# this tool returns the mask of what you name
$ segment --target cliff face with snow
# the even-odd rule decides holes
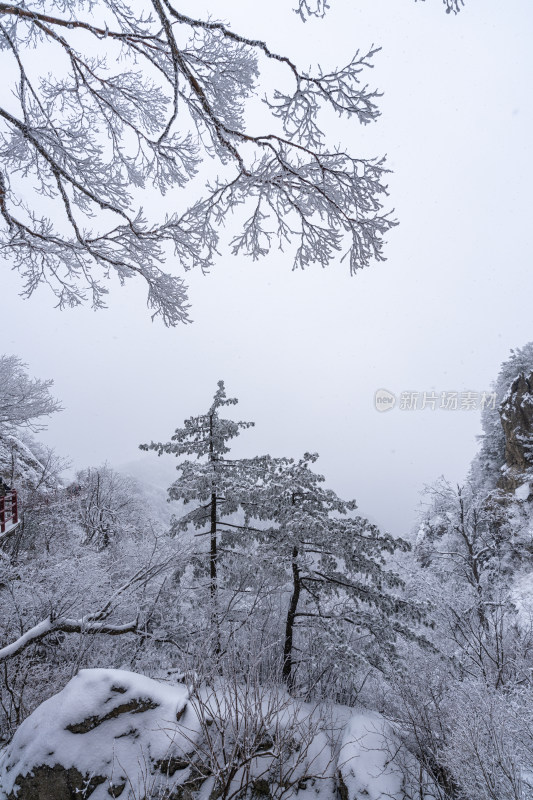
[[[515,490],[521,486],[528,485],[533,479],[533,371],[529,375],[521,372],[512,383],[500,407],[500,417],[505,439],[505,464],[503,468],[500,484],[504,489]]]

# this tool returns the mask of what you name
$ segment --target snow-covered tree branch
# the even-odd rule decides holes
[[[384,160],[364,158],[331,146],[318,118],[323,107],[366,124],[378,118],[377,95],[363,80],[378,48],[355,54],[348,64],[332,71],[303,70],[288,56],[273,52],[265,42],[241,35],[225,23],[186,16],[168,0],[152,0],[142,13],[120,0],[70,1],[20,6],[0,2],[0,48],[13,93],[0,104],[0,253],[21,272],[27,297],[43,282],[57,295],[59,307],[74,306],[90,298],[94,307],[103,307],[107,290],[104,279],[114,274],[122,281],[139,274],[148,284],[148,306],[170,326],[188,319],[187,291],[182,277],[166,271],[165,262],[208,271],[218,253],[220,225],[233,208],[246,206],[245,220],[230,246],[233,252],[259,257],[276,245],[295,242],[294,267],[304,267],[314,261],[324,266],[339,254],[347,258],[351,273],[383,257],[383,236],[395,222],[381,209],[386,193]],[[271,118],[262,131],[247,123],[247,103],[260,95],[258,78],[266,80],[273,64],[284,67],[287,79],[264,97]],[[186,199],[172,204],[180,209],[160,220],[143,212],[149,186],[162,194],[192,182]],[[218,175],[202,187],[193,180],[207,156],[216,162]],[[35,58],[35,50],[53,55],[54,71],[49,73],[50,58]]]
[[[0,662],[18,655],[30,645],[55,632],[93,634],[101,634],[118,635],[137,631],[137,624],[136,620],[124,624],[114,625],[102,622],[88,622],[83,619],[79,620],[63,617],[55,619],[49,617],[31,628],[13,642],[0,649]]]
[[[332,5],[325,0],[298,0],[295,11],[304,22],[311,17],[323,18]],[[441,0],[445,7],[446,13],[452,13],[457,14],[464,6],[464,0]],[[425,0],[420,1],[425,2]]]
[[[109,597],[97,611],[86,614],[79,618],[74,618],[52,612],[44,619],[27,630],[16,639],[0,648],[0,663],[20,654],[28,647],[53,633],[77,633],[91,635],[97,635],[104,634],[114,636],[130,633],[139,633],[147,635],[139,615],[125,622],[108,622],[109,617],[116,609],[122,597],[135,587],[145,584],[157,577],[169,567],[170,560],[149,565],[140,569],[135,573]]]

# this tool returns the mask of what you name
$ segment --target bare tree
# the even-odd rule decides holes
[[[133,478],[120,474],[105,464],[97,468],[89,468],[76,473],[76,483],[71,489],[78,499],[78,518],[85,535],[85,544],[92,543],[101,549],[108,547],[112,540],[122,534],[134,534],[141,535],[148,522],[141,488]]]
[[[0,433],[11,432],[14,428],[22,426],[36,431],[45,427],[40,423],[36,423],[37,419],[51,414],[61,409],[60,404],[50,394],[50,389],[53,384],[53,380],[45,380],[33,379],[28,376],[25,366],[20,359],[14,356],[1,355],[0,360]]]
[[[139,274],[148,282],[148,306],[170,326],[188,319],[187,292],[182,278],[165,272],[162,266],[171,251],[185,270],[198,266],[205,272],[213,264],[219,241],[218,228],[233,208],[246,204],[243,224],[231,243],[232,252],[250,254],[254,259],[267,253],[275,243],[297,242],[294,267],[303,267],[314,261],[326,266],[340,251],[348,260],[351,274],[374,259],[382,260],[382,237],[394,223],[382,210],[385,168],[383,159],[363,159],[328,144],[317,117],[324,106],[367,125],[378,117],[377,93],[361,82],[377,49],[356,53],[347,65],[329,72],[302,70],[290,57],[273,52],[264,41],[249,39],[224,23],[185,16],[170,0],[151,0],[142,13],[120,0],[53,0],[45,7],[37,0],[24,6],[0,2],[0,46],[6,74],[14,74],[11,97],[0,108],[0,252],[23,274],[25,297],[44,281],[56,293],[59,307],[79,305],[90,295],[94,307],[103,307],[107,290],[103,280],[113,274],[121,281]],[[163,194],[174,187],[182,188],[194,178],[207,155],[218,165],[218,176],[198,190],[197,199],[162,219],[151,219],[142,209],[144,191],[149,185]],[[287,79],[265,98],[272,124],[261,132],[247,125],[246,102],[262,94],[255,85],[261,71],[283,67]]]
[[[136,633],[143,629],[138,616],[125,622],[109,622],[109,617],[117,608],[124,595],[134,587],[145,584],[156,577],[168,567],[168,561],[142,567],[109,597],[96,612],[89,613],[77,618],[72,618],[53,609],[48,616],[29,629],[24,631],[19,637],[0,648],[0,662],[14,657],[31,645],[55,632],[74,633],[119,635],[127,633]]]
[[[512,590],[513,573],[521,564],[529,562],[528,543],[530,536],[527,517],[521,518],[520,509],[501,492],[496,491],[486,496],[469,483],[455,487],[442,478],[426,489],[426,498],[430,501],[422,519],[415,550],[422,568],[419,578],[424,594],[431,601],[441,634],[440,646],[451,646],[456,665],[460,665],[463,674],[497,688],[504,688],[528,680],[530,666],[519,653],[530,651],[532,631],[517,625],[517,609]]]

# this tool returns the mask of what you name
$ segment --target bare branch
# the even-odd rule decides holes
[[[86,15],[79,0],[66,0],[57,15],[35,3],[33,9],[0,2],[0,45],[13,60],[16,107],[0,108],[0,254],[22,273],[25,297],[45,282],[55,294],[60,308],[90,301],[95,308],[105,307],[106,279],[115,273],[122,284],[128,277],[141,276],[148,285],[148,305],[168,326],[189,320],[187,289],[182,278],[162,268],[169,257],[184,270],[196,267],[207,273],[219,255],[219,230],[230,211],[245,204],[251,212],[231,244],[232,252],[259,258],[275,247],[296,242],[295,267],[302,268],[315,261],[324,266],[344,252],[352,272],[382,258],[383,236],[395,223],[381,209],[386,193],[384,161],[359,159],[327,148],[318,117],[324,106],[364,124],[377,120],[379,93],[360,82],[378,49],[356,54],[346,66],[329,72],[301,70],[290,57],[272,52],[265,42],[240,35],[223,22],[199,20],[180,13],[169,0],[151,0],[152,15],[138,16],[121,0],[98,0]],[[160,220],[148,220],[140,204],[144,195],[154,189],[160,193],[191,184],[206,156],[216,160],[218,177],[203,190],[192,183],[192,203]],[[292,91],[277,89],[265,101],[270,112],[272,128],[253,134],[246,125],[245,104],[258,95],[259,66],[268,68],[273,61],[283,66],[292,80]],[[40,72],[33,52],[44,47],[56,49],[58,67],[55,75]],[[319,2],[319,16],[328,4]]]

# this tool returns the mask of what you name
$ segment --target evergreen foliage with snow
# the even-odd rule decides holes
[[[258,624],[262,614],[271,612],[273,603],[284,622],[268,649],[279,642],[277,658],[282,678],[291,689],[298,683],[319,690],[319,683],[329,696],[346,686],[346,676],[358,662],[380,668],[393,654],[396,635],[414,636],[409,624],[421,611],[401,598],[402,580],[386,566],[386,555],[408,544],[380,532],[376,526],[355,515],[356,501],[343,501],[330,489],[323,488],[324,478],[311,468],[319,456],[308,454],[299,460],[266,456],[238,460],[230,459],[228,442],[253,423],[235,422],[220,417],[219,410],[238,401],[227,398],[223,382],[219,382],[211,407],[205,414],[185,420],[184,427],[177,429],[170,442],[141,445],[141,449],[180,456],[193,454],[197,459],[178,462],[179,478],[169,487],[169,499],[194,504],[192,510],[172,522],[172,531],[186,538],[191,529],[198,531],[193,538],[209,538],[209,551],[197,551],[195,574],[209,581],[211,611],[201,635],[212,640],[216,658],[226,652],[237,628],[243,649],[251,646],[243,635],[247,615]],[[331,663],[326,665],[320,655],[326,649]]]

